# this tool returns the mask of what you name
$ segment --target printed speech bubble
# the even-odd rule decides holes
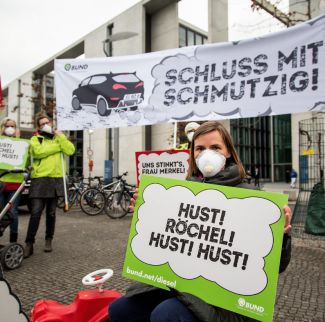
[[[224,194],[216,190],[206,190],[199,193],[195,196],[188,188],[179,186],[166,189],[161,184],[151,184],[144,189],[143,196],[144,203],[138,208],[138,221],[135,227],[138,234],[132,239],[131,246],[132,252],[140,261],[152,265],[161,265],[168,263],[172,271],[181,278],[188,279],[194,279],[201,276],[208,280],[216,283],[223,288],[234,293],[242,295],[254,295],[263,291],[267,284],[267,276],[263,269],[265,265],[264,259],[270,252],[273,246],[273,235],[270,225],[278,221],[281,217],[281,211],[277,205],[263,198],[253,197],[242,199],[233,198],[228,200]]]
[[[21,165],[23,162],[23,156],[25,155],[26,151],[26,147],[28,147],[28,143],[25,141],[16,141],[12,140],[5,138],[7,139],[0,139],[0,163],[6,163],[15,166]]]
[[[189,157],[189,153],[185,152],[179,152],[174,154],[170,154],[166,152],[164,152],[159,155],[156,153],[152,153],[148,155],[144,154],[141,154],[138,159],[139,163],[138,164],[139,176],[138,180],[140,181],[141,174],[151,175],[161,177],[177,179],[184,180],[187,174],[189,166],[188,161]]]
[[[323,55],[325,49],[321,34],[323,27],[323,18],[302,24],[289,31],[272,34],[257,38],[212,45],[196,46],[193,57],[182,53],[167,56],[153,67],[151,73],[155,80],[155,86],[149,99],[148,104],[144,109],[144,117],[152,123],[166,122],[172,119],[185,121],[192,116],[196,119],[209,118],[222,118],[255,117],[278,114],[282,114],[284,110],[288,113],[296,113],[300,111],[305,111],[307,106],[311,110],[320,110],[324,105],[319,78],[324,69],[317,57]],[[283,42],[279,45],[279,33]],[[306,33],[307,37],[301,37],[301,33]],[[302,91],[306,96],[302,99]],[[301,95],[298,101],[297,94]],[[297,104],[292,104],[293,99]]]
[[[26,316],[22,313],[21,312],[20,303],[17,299],[13,294],[11,294],[9,289],[10,287],[8,283],[4,280],[0,280],[0,303],[1,321],[4,322],[13,322],[11,321],[20,322],[28,322],[28,320]]]

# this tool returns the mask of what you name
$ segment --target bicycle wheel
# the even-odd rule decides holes
[[[88,215],[93,216],[97,215],[102,212],[103,209],[105,204],[105,197],[103,193],[97,189],[93,188],[90,188],[83,193],[80,200],[80,206],[83,211]]]
[[[64,195],[62,198],[62,196],[58,198],[57,204],[57,208],[63,209],[65,204],[65,200]]]
[[[58,198],[57,204],[57,208],[64,209],[65,207],[65,198],[66,197],[62,196]],[[72,204],[72,200],[75,190],[69,190],[68,193],[68,199],[69,209]]]
[[[129,195],[124,191],[121,197],[120,196],[120,191],[116,191],[109,195],[106,199],[104,208],[106,215],[113,219],[121,218],[125,216],[130,210],[129,207],[131,204],[131,199]],[[119,200],[119,196],[120,197],[120,203]]]

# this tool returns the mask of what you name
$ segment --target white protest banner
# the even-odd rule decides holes
[[[27,161],[28,154],[29,140],[25,140],[23,139],[0,136],[0,169],[12,170],[17,169],[24,169]]]
[[[137,179],[138,186],[139,185],[141,174],[168,178],[174,179],[185,180],[188,170],[189,166],[190,150],[175,150],[171,153],[162,150],[160,151],[144,151],[135,153],[136,157]]]
[[[226,43],[211,44],[192,47],[185,47],[164,51],[138,55],[88,59],[61,59],[55,61],[55,70],[58,126],[60,130],[74,130],[146,125],[178,121],[217,120],[216,119],[266,116],[313,111],[325,109],[325,93],[322,89],[325,85],[325,58],[324,33],[325,14],[313,19],[282,31],[257,38]]]
[[[142,175],[133,217],[123,271],[123,276],[165,289],[170,287],[195,295],[210,304],[262,321],[272,322],[283,235],[284,215],[282,208],[287,202],[287,195],[178,180]]]

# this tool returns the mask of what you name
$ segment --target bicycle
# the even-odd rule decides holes
[[[120,191],[114,191],[109,194],[105,200],[104,208],[106,215],[113,219],[123,218],[127,213],[131,212],[130,205],[132,205],[131,200],[135,192],[136,186],[131,185],[127,184],[125,180],[121,178],[122,186]],[[129,190],[130,187],[133,190]]]
[[[124,191],[126,182],[126,181],[121,179],[129,173],[127,172],[121,176],[117,176],[115,181],[106,185],[102,185],[102,183],[99,178],[99,187],[91,188],[88,189],[82,194],[80,202],[81,209],[88,215],[92,216],[97,215],[102,212],[105,206],[106,200],[107,199],[111,201],[106,204],[110,207],[111,202],[116,200],[114,196],[117,192]],[[116,205],[123,209],[124,209],[127,202],[123,202],[122,195],[117,199],[118,203],[114,205]],[[122,204],[120,203],[122,199]],[[127,186],[131,187],[130,185]]]
[[[106,195],[102,192],[104,188],[106,188],[116,183],[118,183],[118,181],[115,182],[111,184],[105,186],[105,184],[103,187],[103,181],[101,180],[102,176],[98,176],[93,178],[89,177],[89,182],[90,182],[94,180],[98,180],[98,184],[95,186],[91,186],[83,192],[80,198],[80,206],[83,212],[84,212],[88,215],[93,216],[98,215],[103,210],[105,201]]]
[[[85,188],[91,184],[87,184],[83,182],[84,178],[82,175],[81,177],[77,171],[76,173],[76,178],[72,178],[68,176],[70,182],[70,186],[68,190],[68,206],[69,210],[70,208],[76,201],[80,201],[81,194],[88,188]],[[65,198],[63,197],[59,197],[57,205],[58,208],[64,208],[65,202]],[[76,187],[75,183],[79,183]]]

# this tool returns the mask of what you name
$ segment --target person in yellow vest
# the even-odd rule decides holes
[[[42,213],[46,204],[46,222],[45,243],[44,252],[52,252],[52,240],[54,235],[56,218],[56,206],[59,197],[64,195],[63,177],[66,173],[65,159],[63,158],[64,168],[62,168],[61,152],[66,156],[71,156],[75,150],[74,146],[60,130],[54,130],[52,121],[47,114],[40,113],[36,120],[38,131],[31,139],[31,154],[33,157],[33,161],[31,177],[31,185],[29,193],[29,197],[31,200],[31,212],[26,239],[26,245],[24,254],[24,258],[30,257],[33,253],[33,246],[39,226]]]
[[[172,153],[172,151],[177,150],[183,150],[190,149],[193,136],[196,129],[200,126],[198,123],[194,122],[191,122],[187,124],[184,130],[186,137],[187,135],[188,141],[188,142],[179,145],[179,148],[175,148],[171,147],[167,148],[166,151],[168,153]]]

